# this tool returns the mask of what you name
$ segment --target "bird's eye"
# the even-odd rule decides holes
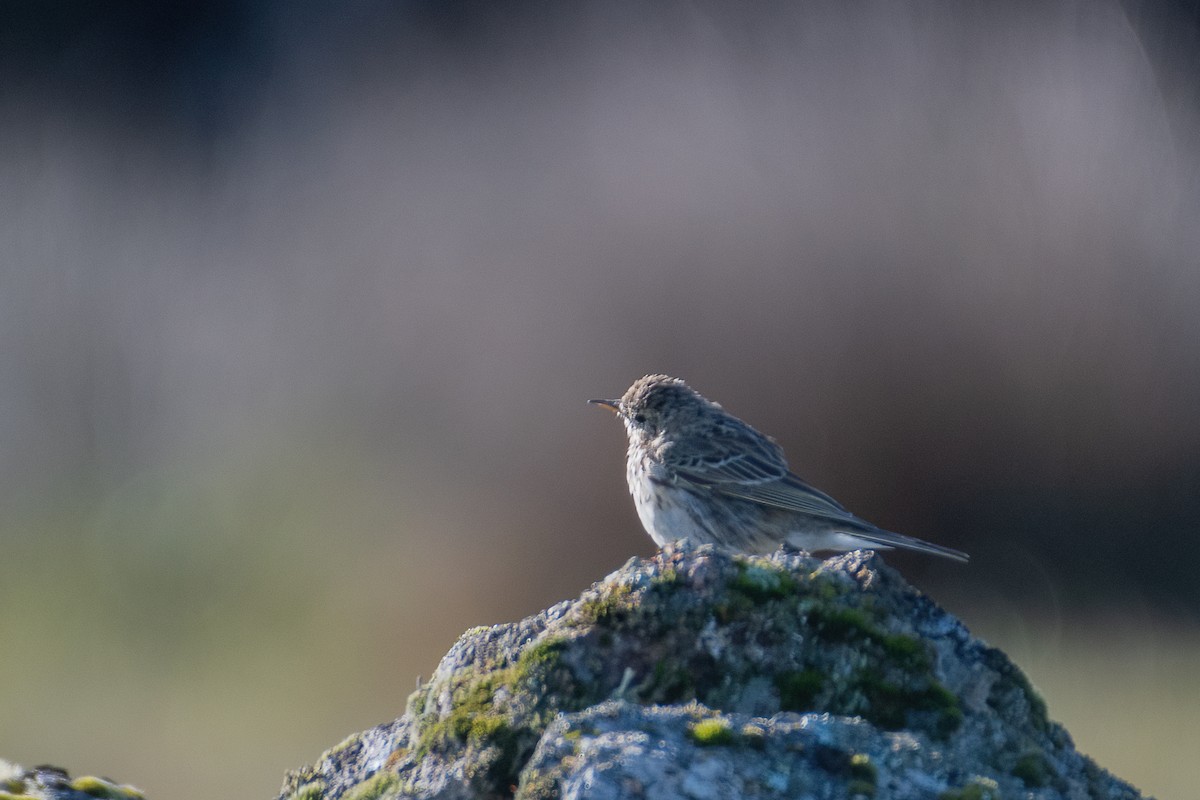
[[[646,418],[644,414],[639,413],[634,416],[634,421],[639,424],[642,424],[646,422]]]

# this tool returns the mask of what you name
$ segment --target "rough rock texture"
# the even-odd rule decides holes
[[[470,630],[446,654],[430,681],[411,696],[403,718],[351,737],[285,780],[281,800],[373,800],[377,798],[693,798],[847,798],[955,800],[1089,800],[1142,797],[1076,751],[1066,730],[1047,718],[1045,705],[1019,670],[1000,652],[971,637],[967,630],[870,553],[856,552],[823,561],[801,554],[779,552],[768,557],[733,556],[683,542],[648,560],[634,559],[574,601],[564,602],[522,622]]]
[[[137,789],[131,786],[118,784],[108,779],[87,776],[73,779],[61,768],[45,765],[27,769],[0,759],[0,800],[144,800],[144,795]]]

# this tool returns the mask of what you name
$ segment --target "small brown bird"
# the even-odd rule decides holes
[[[628,436],[627,481],[640,518],[649,535],[659,546],[686,537],[698,543],[711,543],[735,552],[768,553],[783,543],[808,552],[903,548],[967,562],[965,553],[880,528],[851,514],[838,502],[789,471],[781,446],[698,393],[681,380],[664,375],[649,375],[636,381],[620,399],[588,401],[612,409],[623,421]]]

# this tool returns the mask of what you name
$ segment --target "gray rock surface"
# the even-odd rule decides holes
[[[87,776],[72,779],[66,770],[55,766],[43,765],[27,769],[0,759],[0,800],[86,800],[146,800],[142,792],[133,786],[119,784],[109,779]]]
[[[410,697],[402,718],[354,736],[286,778],[280,800],[374,800],[378,798],[663,798],[761,798],[915,800],[1123,800],[1142,796],[1076,751],[1066,730],[1047,718],[1045,705],[1019,670],[999,651],[986,645],[870,553],[856,552],[822,561],[803,554],[779,552],[767,557],[735,556],[682,542],[649,559],[634,559],[580,596],[520,622],[467,631],[442,660],[431,679]]]

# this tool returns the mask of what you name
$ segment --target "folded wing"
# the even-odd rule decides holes
[[[882,529],[852,514],[833,498],[812,486],[789,470],[781,448],[773,441],[747,427],[730,430],[727,437],[714,437],[706,442],[703,449],[686,452],[673,451],[665,454],[668,467],[677,479],[733,497],[810,516],[828,522],[833,529],[844,531],[884,548],[897,547],[925,552],[965,562],[969,559],[965,553],[901,534]]]

